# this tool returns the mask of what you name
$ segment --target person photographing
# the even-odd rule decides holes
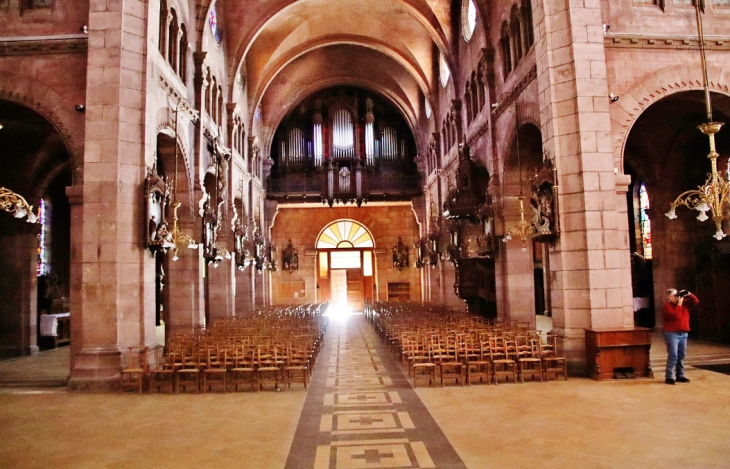
[[[686,351],[689,328],[689,312],[688,307],[695,306],[699,303],[698,298],[686,289],[678,291],[671,287],[667,292],[667,300],[662,307],[663,317],[663,334],[667,348],[667,359],[665,377],[665,383],[673,386],[676,382],[685,383],[691,382],[684,374],[684,359],[686,355]],[[675,368],[676,370],[676,381],[675,377]]]

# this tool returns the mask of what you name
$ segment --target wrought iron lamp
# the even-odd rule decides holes
[[[519,175],[519,180],[520,194],[518,198],[519,204],[519,213],[520,219],[518,223],[505,231],[503,242],[507,242],[515,237],[519,237],[523,245],[523,250],[526,250],[526,241],[532,237],[535,232],[535,228],[531,222],[525,219],[522,172],[520,150],[519,127],[519,113],[517,103],[515,105],[516,135],[515,133],[516,143],[517,160]]]
[[[38,223],[38,217],[34,212],[32,206],[27,203],[26,199],[11,190],[4,187],[0,187],[0,208],[12,214],[14,217],[19,219],[27,216],[27,223]]]
[[[198,243],[190,236],[181,232],[179,225],[178,210],[181,205],[176,196],[177,192],[178,162],[178,125],[180,112],[190,112],[195,119],[197,116],[190,101],[184,98],[180,97],[174,111],[175,116],[174,125],[174,145],[175,179],[173,182],[173,199],[172,203],[173,211],[173,226],[170,232],[170,249],[173,253],[172,261],[176,261],[179,259],[178,254],[178,250],[179,246],[185,246],[191,249],[198,249]]]
[[[699,125],[699,130],[708,137],[710,150],[707,156],[710,160],[711,166],[711,172],[707,177],[706,182],[696,189],[683,192],[671,204],[666,216],[671,219],[677,219],[676,208],[682,205],[700,212],[696,218],[700,221],[705,221],[711,218],[715,222],[716,232],[713,237],[719,241],[727,235],[722,230],[723,212],[730,207],[730,183],[727,178],[727,173],[721,178],[717,168],[717,159],[719,155],[716,150],[715,141],[715,134],[719,132],[724,123],[713,121],[706,61],[700,2],[695,2],[695,7],[700,49],[706,110],[707,122]],[[706,215],[709,210],[711,216]]]

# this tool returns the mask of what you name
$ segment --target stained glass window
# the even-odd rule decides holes
[[[222,32],[219,26],[215,9],[215,5],[210,7],[209,20],[209,25],[211,33],[217,44],[220,44],[222,40]]]
[[[639,190],[640,214],[640,220],[642,240],[643,251],[645,259],[652,259],[652,246],[651,223],[647,212],[650,207],[648,195],[644,184],[642,183]]]
[[[37,261],[37,275],[40,276],[48,274],[47,255],[47,248],[46,243],[48,223],[47,208],[45,201],[40,198],[39,205],[39,216],[40,232],[38,236]]]

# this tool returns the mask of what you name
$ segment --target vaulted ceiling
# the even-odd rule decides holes
[[[354,85],[375,91],[391,100],[401,111],[407,122],[414,128],[422,117],[425,99],[433,99],[438,85],[438,60],[440,51],[449,63],[453,63],[452,39],[454,13],[451,0],[306,0],[218,1],[216,6],[222,18],[231,78],[239,71],[246,79],[249,105],[252,110],[260,106],[263,129],[274,129],[287,112],[302,99],[317,90],[336,85]]]

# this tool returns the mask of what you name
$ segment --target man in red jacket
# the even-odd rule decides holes
[[[689,330],[689,312],[686,306],[693,306],[698,304],[697,296],[686,290],[678,291],[672,288],[667,290],[667,300],[663,306],[663,333],[667,348],[668,357],[666,365],[665,380],[667,384],[673,385],[678,382],[687,384],[690,380],[684,376],[684,366],[683,361],[686,354],[687,339]],[[676,382],[673,376],[676,367]]]

